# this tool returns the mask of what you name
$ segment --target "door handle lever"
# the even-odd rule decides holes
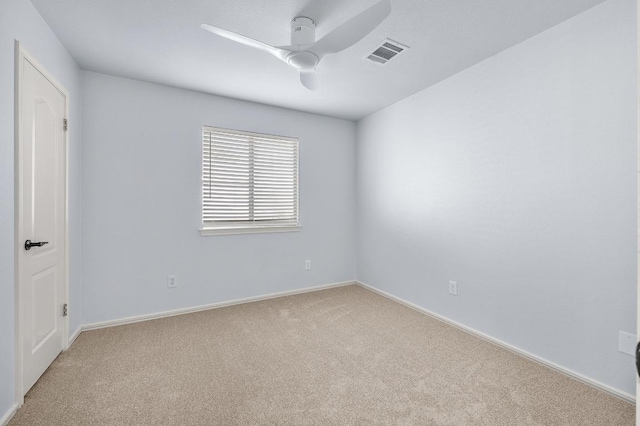
[[[24,246],[27,251],[31,249],[31,247],[41,247],[49,243],[47,242],[33,242],[30,240],[26,240]]]

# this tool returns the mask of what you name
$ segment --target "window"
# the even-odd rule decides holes
[[[294,138],[215,128],[204,126],[203,131],[203,192],[202,205],[203,235],[254,232],[277,232],[298,230],[298,140]]]

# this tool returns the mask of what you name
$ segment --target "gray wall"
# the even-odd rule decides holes
[[[633,358],[617,351],[619,329],[635,333],[636,291],[636,12],[634,0],[611,0],[563,23],[359,122],[357,159],[358,223],[358,279],[368,284],[630,394],[635,394]],[[459,296],[448,295],[448,280],[459,282]]]
[[[70,326],[71,333],[81,326],[81,239],[80,235],[81,213],[81,121],[80,70],[28,0],[1,0],[0,5],[0,272],[0,351],[0,419],[15,403],[15,370],[14,272],[14,163],[14,40],[20,40],[24,47],[66,87],[70,94],[69,170],[71,183],[69,192],[70,252]]]
[[[355,123],[220,97],[87,72],[83,76],[85,145],[84,150],[84,324],[91,323],[355,279]],[[301,232],[201,237],[199,233],[201,221],[201,133],[203,124],[300,138],[300,209],[302,228]],[[177,274],[179,288],[167,289],[167,274]],[[312,270],[304,271],[304,259],[312,259]]]

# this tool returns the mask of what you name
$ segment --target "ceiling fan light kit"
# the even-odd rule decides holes
[[[291,22],[291,46],[275,47],[239,34],[207,24],[201,24],[202,28],[214,34],[245,45],[267,52],[283,61],[293,68],[298,70],[301,82],[308,90],[316,90],[319,86],[316,70],[318,64],[324,56],[340,52],[358,42],[372,31],[391,14],[391,5],[390,0],[382,0],[339,26],[320,39],[316,41],[315,36],[316,24],[311,18],[302,16],[294,18]]]
[[[300,51],[296,52],[292,52],[287,56],[286,60],[288,64],[297,69],[302,70],[306,70],[315,69],[315,67],[319,61],[318,57],[312,53],[304,51]]]

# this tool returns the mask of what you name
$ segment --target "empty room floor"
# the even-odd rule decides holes
[[[634,406],[361,287],[353,285],[82,333],[68,351],[60,355],[26,396],[24,404],[9,425],[82,425],[97,424],[232,425],[283,424],[287,425],[376,424],[463,425],[634,425]]]

